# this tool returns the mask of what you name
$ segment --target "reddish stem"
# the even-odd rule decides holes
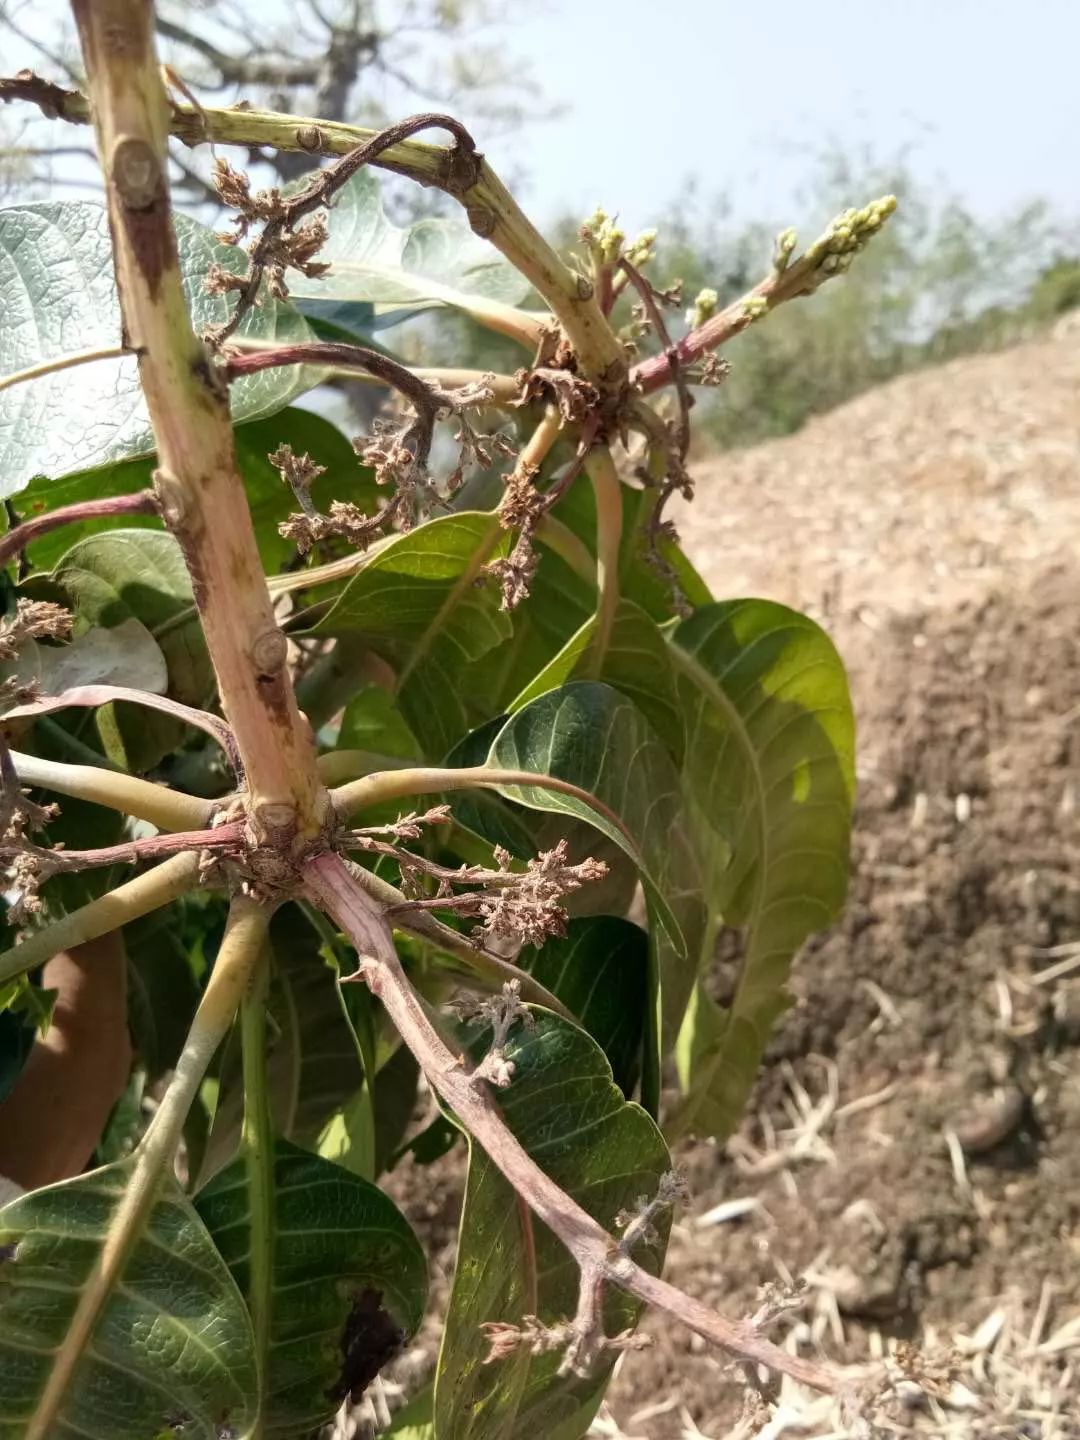
[[[101,518],[138,514],[157,515],[158,511],[156,499],[150,490],[136,493],[80,502],[51,511],[20,523],[0,539],[0,565],[4,565],[41,536],[63,525]]]
[[[441,1038],[399,963],[388,924],[380,910],[351,876],[340,856],[327,851],[306,864],[304,874],[309,895],[337,922],[356,949],[362,978],[381,1003],[430,1083],[529,1207],[560,1239],[579,1266],[586,1284],[595,1284],[598,1276],[665,1311],[743,1361],[764,1365],[821,1391],[834,1392],[841,1388],[842,1376],[830,1367],[792,1355],[768,1340],[751,1321],[733,1322],[653,1276],[619,1251],[616,1243],[599,1224],[539,1167],[510,1130],[487,1085],[469,1072]]]
[[[245,821],[237,820],[204,830],[161,834],[111,846],[88,850],[42,849],[28,851],[54,864],[57,873],[67,870],[74,871],[117,864],[153,861],[187,850],[228,848],[240,845],[244,837]]]

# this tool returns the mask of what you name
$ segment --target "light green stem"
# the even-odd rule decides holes
[[[56,1422],[77,1364],[83,1356],[103,1308],[124,1269],[172,1165],[190,1106],[211,1060],[233,1020],[265,942],[270,912],[247,899],[234,899],[219,953],[168,1090],[136,1152],[136,1165],[131,1179],[111,1219],[103,1246],[82,1291],[70,1325],[55,1359],[36,1411],[23,1433],[23,1440],[48,1440],[57,1434]]]
[[[590,452],[584,464],[594,489],[597,520],[597,580],[598,592],[596,632],[590,648],[586,672],[594,679],[601,675],[619,600],[619,568],[623,513],[621,483],[609,449],[598,448]]]
[[[341,786],[331,792],[331,800],[337,815],[344,820],[361,809],[402,798],[476,788],[501,790],[511,787],[539,788],[570,796],[601,816],[630,839],[622,820],[594,795],[569,781],[543,773],[484,766],[455,768],[419,767],[372,774]]]
[[[258,971],[241,1007],[241,1024],[244,1100],[242,1147],[247,1178],[250,1220],[248,1306],[252,1321],[262,1392],[268,1391],[268,1372],[272,1325],[275,1228],[274,1137],[268,1091],[266,1014],[268,955],[264,952]],[[262,1440],[263,1426],[261,1418],[251,1440]]]
[[[213,802],[170,790],[164,786],[119,772],[49,760],[13,751],[11,757],[22,785],[39,787],[110,808],[146,821],[165,831],[197,830],[208,825],[214,809]]]
[[[165,860],[153,868],[31,934],[26,939],[0,955],[0,985],[43,964],[57,954],[111,932],[177,899],[197,885],[200,857],[198,852],[186,851]]]

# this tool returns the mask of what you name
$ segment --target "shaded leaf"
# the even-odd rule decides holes
[[[508,706],[512,714],[534,699],[578,676],[605,681],[633,701],[677,761],[681,763],[684,745],[684,727],[668,645],[655,622],[631,601],[623,599],[618,603],[607,640],[601,651],[596,616],[590,617],[549,663]]]
[[[523,1349],[496,1364],[484,1365],[487,1342],[480,1325],[491,1320],[517,1324],[529,1313],[550,1325],[574,1314],[578,1296],[578,1268],[563,1246],[528,1210],[478,1144],[472,1141],[457,1260],[435,1391],[435,1434],[450,1440],[502,1440],[581,1436],[586,1431],[606,1387],[615,1356],[602,1361],[588,1378],[558,1375],[559,1353],[533,1356]],[[518,1030],[506,1046],[515,1067],[512,1085],[492,1093],[511,1131],[546,1173],[612,1232],[620,1210],[633,1209],[639,1196],[652,1196],[671,1161],[656,1126],[638,1106],[623,1100],[602,1051],[582,1030],[547,1012],[537,1012],[535,1030]],[[604,1307],[606,1332],[611,1335],[635,1325],[641,1306],[625,1294],[609,1288]],[[655,1273],[662,1263],[667,1237],[667,1219],[659,1221],[657,1242],[636,1249],[634,1258]]]
[[[55,696],[68,689],[95,684],[126,686],[161,695],[169,683],[166,661],[159,645],[143,623],[132,616],[109,628],[95,626],[75,636],[70,643],[59,645],[41,644],[30,640],[21,646],[16,661],[0,667],[0,676],[16,678],[23,684],[33,684],[41,697]]]
[[[654,937],[653,996],[646,1056],[646,1072],[657,1070],[660,1056],[673,1042],[694,983],[705,928],[700,869],[684,811],[680,775],[667,751],[633,703],[607,685],[576,681],[539,697],[510,718],[492,744],[488,762],[493,766],[528,770],[561,777],[588,791],[620,820],[621,826],[574,797],[534,787],[506,787],[501,792],[523,805],[588,821],[623,849],[638,865],[653,914],[665,933]]]
[[[197,1214],[171,1178],[166,1179],[85,1344],[49,1435],[122,1440],[145,1440],[179,1424],[197,1440],[216,1440],[225,1425],[244,1436],[255,1419],[257,1380],[251,1325],[240,1292]],[[0,1409],[0,1436],[17,1440],[35,1412],[87,1280],[100,1255],[104,1237],[137,1162],[130,1157],[76,1179],[27,1194],[0,1210]]]
[[[569,922],[567,936],[550,938],[540,949],[525,946],[515,961],[564,1003],[606,1054],[617,1084],[627,1096],[632,1092],[639,1072],[643,1027],[648,999],[648,936],[638,925],[612,915],[575,918]]]
[[[360,464],[347,437],[322,416],[291,406],[269,418],[238,426],[234,436],[238,464],[250,505],[261,558],[268,573],[278,571],[295,547],[278,534],[278,524],[296,509],[295,498],[266,457],[285,441],[298,453],[308,453],[328,471],[312,485],[313,501],[324,509],[332,498],[345,496],[365,510],[374,509],[377,500],[372,471]],[[32,481],[18,502],[20,515],[31,516],[87,500],[133,493],[151,487],[155,465],[151,459],[134,459],[83,471],[55,480],[40,478]],[[27,548],[27,555],[38,570],[55,565],[76,542],[91,534],[117,528],[117,521],[106,518],[70,524],[46,534]],[[160,530],[161,521],[152,516],[123,519],[123,527]]]
[[[392,1201],[377,1187],[334,1164],[281,1141],[275,1149],[273,1283],[268,1353],[261,1420],[268,1435],[306,1436],[328,1422],[350,1392],[357,1396],[415,1333],[423,1317],[427,1295],[427,1265],[421,1245]],[[195,1205],[243,1294],[249,1290],[251,1237],[249,1176],[242,1157],[217,1176],[196,1198]]]
[[[315,635],[358,636],[397,669],[397,699],[405,720],[429,756],[442,758],[470,727],[466,698],[459,683],[463,667],[510,637],[511,621],[500,611],[498,587],[483,578],[483,567],[492,557],[505,553],[508,539],[494,514],[466,513],[443,516],[388,542],[366,566],[351,578],[328,614],[312,628]]]
[[[702,990],[695,998],[679,1043],[679,1069],[687,1099],[671,1123],[678,1134],[689,1129],[724,1137],[738,1122],[771,1027],[790,1002],[786,983],[793,955],[808,935],[828,925],[845,899],[854,779],[854,723],[843,664],[825,633],[810,619],[771,601],[749,600],[705,606],[675,631],[673,649],[687,722],[686,811],[708,876],[706,891],[714,919],[745,929],[742,968],[730,1010],[721,1012]]]
[[[0,309],[6,321],[0,334],[0,374],[10,374],[71,353],[119,345],[121,327],[105,208],[90,201],[32,203],[0,211]],[[16,494],[37,476],[62,476],[152,452],[153,442],[133,356],[84,364],[74,373],[62,370],[0,392],[0,497]],[[248,260],[242,248],[222,245],[210,230],[186,216],[175,219],[183,283],[196,331],[226,319],[236,297],[207,294],[203,282],[211,263],[242,274]],[[244,378],[230,390],[234,419],[241,420],[271,414],[318,380],[318,374],[288,366]],[[246,316],[237,333],[267,342],[307,340],[312,333],[301,315],[287,304],[267,299]]]
[[[319,261],[330,261],[331,271],[319,278],[289,275],[290,293],[298,300],[325,302],[367,302],[382,323],[396,323],[415,311],[440,306],[468,305],[470,297],[514,305],[526,298],[530,284],[491,246],[475,235],[466,223],[456,219],[426,217],[403,229],[393,226],[383,211],[379,181],[370,169],[362,169],[339,191],[329,215],[330,235],[320,251]],[[357,317],[342,318],[341,309],[333,305],[314,312],[331,321],[354,329]]]

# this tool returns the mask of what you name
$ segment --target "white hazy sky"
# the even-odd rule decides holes
[[[1080,0],[643,0],[509,0],[508,49],[529,58],[547,96],[566,107],[562,117],[513,134],[492,135],[476,124],[477,139],[506,178],[528,177],[523,194],[540,221],[589,211],[598,203],[619,212],[628,229],[662,220],[664,208],[691,178],[706,196],[725,194],[740,217],[799,224],[808,219],[799,193],[812,171],[812,154],[835,142],[850,153],[862,147],[884,161],[906,148],[916,175],[958,195],[983,216],[998,215],[1039,196],[1080,226]],[[62,0],[26,0],[16,8],[20,22],[55,41],[68,17]],[[0,67],[6,73],[41,60],[18,41],[5,42]],[[264,0],[270,23],[288,24],[289,0]],[[392,25],[395,0],[383,0],[381,18]]]
[[[725,191],[740,214],[799,221],[791,210],[810,168],[806,150],[836,139],[850,149],[866,144],[883,159],[910,145],[915,171],[959,194],[981,214],[996,214],[1043,195],[1070,217],[1080,216],[1080,0],[688,0],[532,0],[513,25],[513,43],[531,57],[552,96],[568,105],[565,117],[529,132],[523,156],[539,213],[584,212],[598,202],[619,209],[630,228],[655,220],[686,177],[695,177],[705,192]],[[511,169],[520,141],[505,136],[486,147],[493,162]]]

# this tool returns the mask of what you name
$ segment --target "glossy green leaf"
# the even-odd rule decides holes
[[[576,681],[535,700],[512,716],[491,745],[490,765],[535,771],[569,780],[590,793],[618,818],[620,826],[574,797],[535,787],[507,787],[502,793],[528,807],[587,820],[624,850],[638,864],[653,914],[665,933],[653,939],[657,951],[652,980],[655,1014],[650,1015],[651,1033],[646,1052],[647,1072],[657,1069],[660,1055],[673,1043],[694,983],[705,927],[701,872],[684,809],[680,775],[668,751],[637,708],[619,692],[604,684]]]
[[[606,643],[601,642],[597,617],[591,616],[549,663],[507,707],[514,713],[536,698],[576,677],[602,680],[632,700],[679,763],[684,749],[684,726],[668,645],[654,620],[630,600],[622,599],[618,603]]]
[[[722,1013],[702,990],[696,995],[680,1040],[678,1059],[686,1099],[672,1129],[726,1136],[740,1116],[773,1023],[790,1002],[785,985],[793,956],[807,936],[831,923],[845,897],[854,781],[854,725],[844,668],[828,636],[810,619],[771,601],[750,600],[703,607],[676,630],[673,647],[687,724],[686,809],[707,873],[706,893],[715,919],[745,929],[742,968],[730,1010]]]
[[[639,1073],[644,1020],[648,1001],[648,937],[640,927],[614,915],[599,915],[571,919],[565,937],[552,937],[540,948],[524,947],[515,962],[563,1002],[605,1052],[616,1082],[627,1096],[632,1092]]]
[[[424,218],[404,229],[394,226],[384,214],[378,178],[368,169],[361,170],[340,190],[330,212],[330,234],[318,258],[331,264],[327,275],[316,278],[289,275],[290,293],[299,300],[369,302],[383,322],[431,307],[468,305],[470,298],[517,304],[527,296],[529,283],[492,248],[459,219]],[[331,308],[327,318],[337,319],[341,311]]]
[[[249,502],[262,561],[268,573],[276,572],[294,552],[294,545],[280,536],[277,526],[297,507],[294,498],[267,456],[283,442],[289,443],[296,454],[307,453],[327,471],[311,489],[316,505],[328,506],[330,499],[346,496],[363,510],[375,509],[379,498],[370,468],[361,465],[347,437],[322,416],[291,406],[269,418],[238,426],[235,432],[237,460]],[[19,498],[18,509],[25,517],[88,500],[134,493],[151,487],[155,462],[148,459],[134,459],[79,472],[57,480],[36,478]],[[46,569],[56,564],[74,544],[88,535],[117,528],[117,520],[100,519],[75,523],[43,535],[28,548],[27,555],[37,569]],[[122,527],[160,530],[161,522],[154,516],[124,518]]]
[[[578,1267],[558,1240],[532,1215],[476,1142],[470,1142],[469,1172],[462,1215],[458,1256],[435,1388],[435,1435],[450,1440],[561,1440],[583,1436],[602,1397],[615,1357],[608,1358],[587,1378],[558,1375],[559,1353],[533,1356],[523,1349],[492,1365],[483,1364],[488,1343],[480,1327],[489,1320],[520,1324],[525,1314],[536,1314],[548,1325],[574,1315],[578,1296]],[[493,1094],[512,1132],[543,1169],[612,1233],[619,1212],[654,1194],[671,1161],[656,1126],[638,1106],[624,1101],[602,1051],[585,1032],[548,1012],[537,1012],[535,1030],[517,1029],[506,1047],[515,1067],[512,1085]],[[640,1304],[611,1288],[605,1296],[605,1329],[610,1335],[635,1325]],[[667,1221],[660,1220],[656,1244],[642,1244],[633,1257],[652,1271],[659,1270],[666,1246]]]
[[[391,758],[417,760],[422,754],[419,743],[410,730],[393,697],[387,690],[377,684],[364,684],[345,707],[337,740],[337,749],[356,749]]]
[[[343,1399],[352,1394],[358,1397],[378,1372],[413,1337],[423,1317],[427,1296],[427,1267],[423,1249],[393,1202],[378,1188],[330,1162],[280,1141],[275,1151],[273,1212],[274,1224],[272,1309],[262,1399],[262,1422],[266,1436],[306,1437],[331,1420]],[[222,1172],[196,1197],[195,1205],[243,1294],[250,1286],[251,1221],[248,1172],[242,1157]]]
[[[49,1434],[57,1440],[149,1440],[176,1427],[193,1440],[218,1440],[226,1426],[237,1437],[248,1435],[255,1420],[258,1384],[250,1320],[239,1290],[196,1213],[170,1177],[163,1186],[86,1341]],[[62,1184],[34,1191],[0,1210],[0,1436],[4,1440],[20,1440],[37,1408],[89,1275],[99,1258],[110,1221],[131,1178],[135,1160],[129,1158]]]
[[[507,537],[494,514],[464,513],[443,516],[391,541],[347,583],[330,612],[314,627],[313,634],[359,636],[397,670],[397,697],[403,716],[429,756],[442,758],[470,727],[466,698],[459,683],[463,667],[510,637],[511,623],[501,609],[498,587],[482,577],[485,563],[506,551]]]
[[[75,352],[118,346],[122,334],[105,208],[86,200],[25,205],[0,211],[0,374],[10,374]],[[152,452],[153,442],[133,357],[101,360],[0,390],[0,497],[15,495],[37,476],[58,477]],[[207,227],[178,215],[176,227],[183,283],[197,331],[227,318],[236,297],[208,294],[203,281],[212,263],[241,274],[248,262],[243,248],[222,245]],[[240,381],[230,389],[234,419],[241,420],[272,414],[319,378],[295,367],[264,371]],[[290,305],[268,299],[246,315],[238,334],[267,342],[307,340],[312,333],[303,317]]]

